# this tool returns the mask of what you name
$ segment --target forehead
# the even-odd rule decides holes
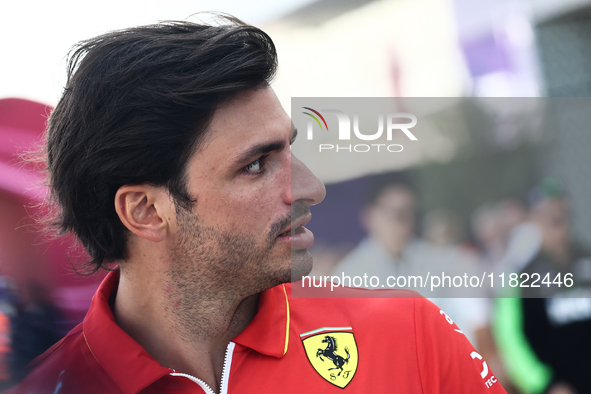
[[[403,206],[407,205],[414,204],[414,196],[410,189],[404,186],[394,185],[385,188],[380,194],[376,202],[376,205],[385,206]]]
[[[220,106],[215,112],[208,127],[206,141],[211,142],[216,140],[233,139],[236,144],[255,138],[259,138],[279,133],[291,132],[291,120],[282,107],[273,90],[269,87],[241,92],[228,102]]]
[[[230,101],[219,107],[215,112],[205,133],[204,139],[199,145],[188,162],[188,170],[194,174],[201,173],[207,173],[209,178],[222,176],[226,177],[238,167],[247,165],[260,157],[255,157],[258,147],[273,146],[288,146],[292,135],[293,126],[291,120],[282,107],[273,90],[269,87],[261,89],[246,91],[238,94]]]

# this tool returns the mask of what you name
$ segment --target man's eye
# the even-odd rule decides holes
[[[244,166],[243,172],[247,174],[253,175],[254,174],[259,174],[263,172],[263,160],[268,156],[266,155],[265,155],[256,160],[245,167]]]
[[[258,159],[257,160],[250,164],[246,167],[246,170],[252,172],[259,172],[260,170],[261,165],[261,161],[262,160]]]

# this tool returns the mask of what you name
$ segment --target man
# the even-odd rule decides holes
[[[276,70],[276,51],[267,34],[230,17],[223,26],[208,26],[177,21],[114,32],[82,43],[73,53],[66,90],[50,119],[47,144],[49,180],[54,201],[59,205],[58,223],[62,231],[73,231],[89,253],[95,268],[118,264],[101,285],[83,322],[33,364],[33,370],[15,393],[204,393],[339,392],[344,388],[351,392],[504,392],[480,356],[437,308],[420,298],[386,300],[381,302],[291,299],[290,278],[308,274],[313,263],[307,249],[314,243],[312,233],[303,226],[311,219],[309,207],[324,199],[324,186],[289,152],[296,133],[268,83]]]
[[[368,234],[334,269],[332,274],[339,277],[346,276],[377,276],[381,283],[386,283],[389,277],[409,277],[418,275],[426,276],[428,272],[432,274],[444,272],[450,276],[461,275],[465,272],[470,273],[478,262],[473,254],[455,245],[439,245],[420,239],[416,235],[416,213],[418,196],[412,183],[405,173],[398,172],[378,176],[374,178],[361,215],[362,224]],[[483,330],[488,325],[487,306],[484,298],[450,298],[449,289],[440,288],[428,293],[429,289],[419,287],[419,291],[424,291],[423,295],[428,297],[451,316],[473,344],[479,344]],[[415,284],[408,280],[406,288],[412,289]]]
[[[524,266],[519,275],[507,273],[507,278],[517,278],[527,286],[517,287],[519,298],[509,298],[499,299],[499,338],[506,357],[516,366],[512,370],[515,381],[524,391],[537,393],[562,394],[586,393],[591,391],[591,383],[587,374],[591,366],[591,339],[589,335],[591,328],[591,254],[579,245],[572,233],[568,200],[556,178],[546,178],[530,193],[531,220],[540,229],[541,245],[536,255]]]
[[[416,267],[426,260],[430,260],[430,249],[425,242],[416,239],[415,232],[416,199],[414,190],[406,176],[400,173],[375,178],[361,215],[361,223],[366,230],[368,234],[353,251],[348,254],[335,268],[333,274],[339,275],[343,272],[348,275],[374,275],[386,279],[390,274],[395,276],[415,274],[424,267]]]

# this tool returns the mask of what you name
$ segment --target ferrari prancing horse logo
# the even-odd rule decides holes
[[[358,351],[356,342],[351,327],[325,327],[305,333],[300,335],[309,361],[318,374],[326,380],[337,387],[344,388],[350,383],[354,376],[358,365]]]

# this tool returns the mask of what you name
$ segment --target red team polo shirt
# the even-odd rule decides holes
[[[228,345],[220,389],[221,394],[278,393],[453,393],[506,393],[484,361],[449,317],[428,300],[421,298],[379,298],[315,299],[291,298],[291,284],[284,284],[261,293],[258,312],[250,324]],[[92,394],[119,393],[165,394],[212,393],[211,389],[199,379],[162,366],[116,324],[108,301],[118,282],[118,272],[112,272],[105,278],[94,297],[86,318],[64,338],[33,362],[33,371],[11,394]],[[357,296],[361,290],[351,289],[351,296]]]

